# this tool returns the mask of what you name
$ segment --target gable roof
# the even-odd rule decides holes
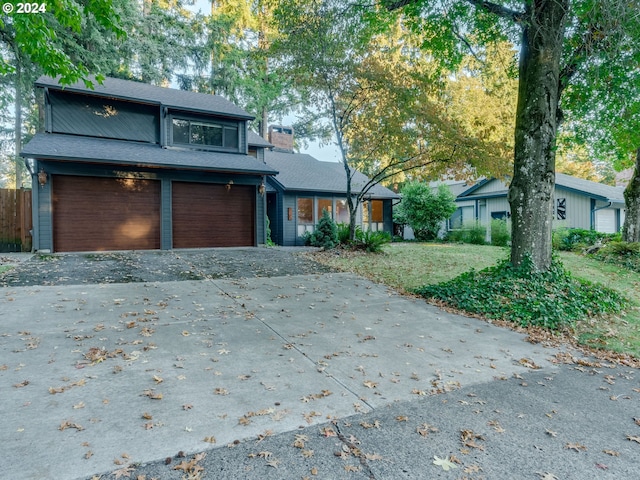
[[[38,133],[23,149],[20,156],[39,159],[49,159],[65,161],[77,161],[85,163],[105,163],[143,167],[185,169],[231,173],[273,175],[278,172],[252,156],[247,155],[193,150],[191,149],[163,148],[156,144],[58,134]]]
[[[273,147],[273,145],[256,133],[251,130],[248,130],[247,140],[249,146],[265,147]]]
[[[346,194],[346,173],[342,163],[320,161],[309,155],[305,154],[265,150],[265,162],[279,172],[276,176],[268,179],[285,190],[292,191],[312,191],[324,193]],[[375,199],[400,198],[397,194],[380,185],[376,185],[367,192]],[[364,174],[355,170],[352,179],[352,189],[354,193],[359,193],[369,180]]]
[[[579,193],[581,193],[593,198],[609,202],[620,203],[625,203],[624,195],[624,187],[615,187],[592,181],[586,180],[560,173],[556,173],[556,186]]]
[[[598,200],[615,203],[625,203],[623,194],[624,192],[624,187],[614,187],[600,183],[582,179],[561,173],[555,173],[555,185],[556,189],[562,189],[574,192]],[[457,199],[471,199],[488,198],[506,196],[508,192],[508,185],[500,180],[493,178],[479,181],[478,183],[459,194]],[[505,187],[500,189],[486,192],[481,191],[482,187],[493,182],[499,182]]]
[[[101,85],[92,78],[94,89],[89,88],[81,81],[65,86],[59,84],[58,79],[42,75],[34,84],[39,87],[45,87],[77,93],[113,98],[130,101],[136,101],[165,106],[171,108],[202,113],[216,114],[243,119],[254,119],[252,115],[221,96],[155,86],[149,84],[128,80],[106,77]]]

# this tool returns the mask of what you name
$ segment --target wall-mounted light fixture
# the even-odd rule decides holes
[[[264,182],[260,184],[258,188],[258,191],[261,196],[264,196],[266,189]]]
[[[47,173],[42,169],[41,168],[38,174],[38,183],[42,186],[43,186],[47,183],[48,177]]]
[[[233,184],[234,183],[233,180],[230,180],[225,186],[226,190],[229,191],[231,190],[231,187]]]

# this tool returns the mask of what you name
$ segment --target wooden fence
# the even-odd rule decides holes
[[[31,230],[32,228],[32,194],[31,190],[21,189],[0,189],[0,252],[11,252],[30,251],[32,246]]]

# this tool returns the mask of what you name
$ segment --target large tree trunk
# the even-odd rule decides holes
[[[555,172],[555,145],[558,120],[560,60],[569,0],[539,0],[529,3],[523,31],[519,70],[519,87],[515,134],[514,173],[508,195],[512,218],[512,235],[511,262],[517,267],[529,254],[537,270],[546,270],[550,267],[552,256],[552,224]]]
[[[624,192],[624,196],[626,204],[626,215],[622,235],[625,242],[640,242],[640,147],[636,152],[636,158],[634,174],[630,182]]]

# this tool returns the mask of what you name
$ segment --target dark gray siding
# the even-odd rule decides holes
[[[160,143],[159,114],[159,108],[155,106],[127,102],[116,100],[69,93],[51,90],[48,96],[51,108],[51,128],[53,133],[64,133],[97,137],[122,139],[155,143]]]
[[[161,182],[161,249],[171,249],[173,244],[172,233],[172,211],[171,182],[171,178],[163,178]]]
[[[296,200],[296,195],[287,195],[285,194],[283,198],[283,205],[282,209],[283,221],[283,231],[282,244],[286,246],[297,245],[297,223]],[[288,220],[288,208],[292,208],[292,220]]]
[[[384,231],[388,232],[393,235],[393,216],[392,211],[393,205],[392,207],[393,200],[383,200],[383,213]]]
[[[237,185],[255,185],[257,198],[256,207],[256,232],[258,243],[265,243],[264,212],[265,214],[264,197],[257,193],[257,187],[262,181],[262,176],[222,174],[168,170],[136,169],[130,167],[114,168],[102,165],[89,165],[80,163],[48,161],[40,160],[36,166],[45,170],[51,180],[51,175],[102,176],[102,177],[143,178],[161,180],[161,249],[168,249],[172,248],[171,189],[171,181],[227,183],[231,180]],[[52,209],[51,187],[52,181],[48,181],[44,186],[33,185],[38,188],[37,223],[34,227],[38,232],[34,240],[34,250],[53,250]],[[39,244],[35,243],[37,237]]]
[[[262,195],[258,193],[258,189],[256,188],[256,245],[262,245],[266,243],[266,193]]]
[[[298,193],[277,194],[279,199],[282,199],[282,207],[277,209],[282,214],[276,223],[283,233],[281,244],[285,246],[303,245],[302,239],[298,236],[297,221],[297,197],[314,197],[314,212],[315,212],[318,199],[323,199],[330,198],[334,200],[344,199],[345,195],[318,194],[317,192],[296,192]],[[392,206],[393,200],[386,198],[383,202],[383,219],[384,231],[393,234],[393,229]],[[356,223],[362,227],[362,205],[360,204],[357,211],[356,218]],[[293,219],[289,222],[288,218],[288,208],[292,208]]]

